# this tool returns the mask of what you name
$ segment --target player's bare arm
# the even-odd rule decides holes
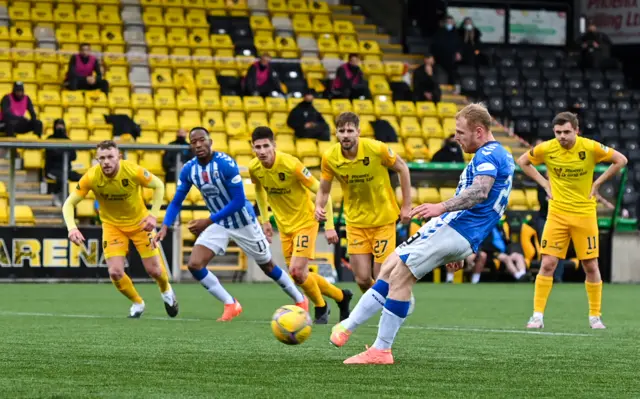
[[[594,181],[590,195],[590,198],[598,197],[598,191],[600,186],[605,182],[614,176],[626,165],[628,161],[626,157],[622,154],[616,150],[612,150],[613,152],[611,159],[611,164],[607,170]]]
[[[150,232],[155,230],[157,225],[157,217],[162,205],[165,193],[165,189],[164,184],[156,175],[151,174],[149,183],[145,184],[144,186],[153,190],[152,205],[149,215],[142,219],[140,223],[143,230]],[[150,172],[145,171],[146,174]]]
[[[75,208],[85,196],[80,194],[76,192],[74,192],[69,195],[63,206],[63,214],[64,220],[68,230],[68,237],[70,241],[77,245],[81,245],[85,240],[84,236],[82,234],[79,230],[75,222],[75,217],[74,212]]]
[[[439,216],[445,212],[449,212],[468,209],[482,202],[487,199],[490,191],[495,181],[495,178],[487,175],[482,175],[474,178],[472,185],[447,201],[436,204],[422,204],[412,210],[411,216],[417,216],[425,219]]]
[[[326,214],[325,207],[329,199],[329,195],[331,188],[331,181],[325,179],[321,179],[319,189],[316,195],[315,219],[323,223],[326,219]]]
[[[553,199],[552,195],[551,186],[549,180],[544,177],[535,167],[532,163],[528,156],[526,152],[520,156],[516,162],[521,168],[524,173],[533,180],[539,185],[544,188],[546,192],[549,199]]]
[[[410,173],[407,163],[397,154],[394,164],[389,168],[398,173],[400,182],[403,199],[401,208],[400,219],[403,224],[408,224],[411,219],[411,207],[412,203],[411,198],[411,186]]]

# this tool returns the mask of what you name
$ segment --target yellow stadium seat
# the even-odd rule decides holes
[[[349,54],[358,53],[359,49],[358,43],[353,37],[349,36],[341,36],[338,41],[338,47],[339,51],[343,56]]]
[[[373,115],[375,112],[373,104],[374,103],[370,100],[353,100],[352,104],[353,106],[353,110],[356,114],[360,115],[364,115],[368,114]]]
[[[104,26],[100,32],[101,43],[104,45],[124,45],[125,43],[120,26]]]
[[[455,196],[455,192],[456,190],[455,188],[443,187],[444,188],[440,188],[440,193],[442,202],[443,201],[445,201]]]
[[[189,47],[189,38],[187,33],[187,29],[183,27],[172,27],[167,33],[167,42],[170,47]]]
[[[437,105],[437,113],[440,118],[454,118],[457,112],[457,107],[455,103],[445,102],[439,102]]]
[[[108,108],[109,105],[107,97],[103,92],[97,91],[93,91],[91,92],[85,92],[85,106],[90,109],[94,107],[103,107]]]
[[[14,3],[8,10],[9,18],[12,21],[30,21],[31,19],[29,3]],[[25,6],[20,6],[22,4]],[[6,2],[5,5],[6,7]]]
[[[277,134],[276,137],[276,146],[279,151],[290,154],[296,154],[296,149],[294,141],[293,136],[285,134]]]
[[[529,209],[529,204],[526,197],[525,191],[520,189],[513,189],[509,197],[508,202],[508,209],[516,211],[523,211]]]
[[[296,139],[296,150],[297,156],[301,158],[304,157],[312,157],[320,155],[318,149],[317,143],[315,139]]]
[[[254,37],[254,44],[259,53],[268,52],[273,52],[276,48],[274,40],[271,36],[267,36],[261,35],[263,36],[258,36]]]
[[[107,124],[104,116],[108,113],[108,109],[106,113],[102,111],[96,110],[92,110],[92,112],[87,115],[87,127],[92,130],[104,128],[107,129],[111,129],[111,125]]]
[[[193,28],[208,28],[209,26],[207,22],[207,16],[205,10],[191,9],[186,12],[185,20],[186,18],[186,26]]]
[[[129,87],[130,85],[128,78],[128,68],[125,66],[112,66],[106,71],[105,78],[109,83],[110,87]]]
[[[373,76],[369,81],[369,86],[371,93],[374,97],[379,96],[391,96],[392,92],[388,82],[385,78],[377,76]]]
[[[159,47],[166,46],[167,42],[166,31],[164,27],[151,26],[153,27],[149,27],[145,35],[146,42],[155,47]]]
[[[414,102],[410,101],[396,101],[395,104],[397,116],[403,118],[401,117],[410,116],[415,116],[416,114],[416,110]]]
[[[208,29],[193,29],[188,36],[188,43],[191,48],[201,48],[209,50],[210,55],[210,51],[209,49],[211,45],[209,37]]]
[[[98,21],[101,25],[105,26],[112,25],[121,25],[122,21],[120,17],[119,7],[111,5],[105,5],[101,7],[98,13]]]
[[[356,35],[356,32],[354,26],[352,22],[347,20],[335,20],[333,23],[334,30],[335,34],[340,35]]]
[[[283,135],[293,134],[293,129],[290,128],[287,123],[287,113],[276,112],[271,115],[270,122],[269,126],[275,134],[285,134]]]
[[[60,69],[58,63],[42,63],[36,73],[37,80],[40,84],[44,84],[49,83],[55,84],[60,83]],[[1,72],[0,73],[0,81],[2,81]]]
[[[155,110],[149,109],[139,109],[134,115],[134,121],[140,125],[142,129],[153,130],[157,129],[156,114]]]
[[[34,37],[31,29],[23,28],[15,26],[11,26],[9,31],[11,40],[15,42],[34,42]]]
[[[428,161],[431,157],[430,153],[422,138],[418,137],[409,137],[404,140],[405,147],[409,158],[415,161]]]
[[[205,9],[207,8],[205,4],[204,0],[184,0],[183,3],[184,3],[184,7],[190,9]]]
[[[300,60],[301,64],[301,68],[305,74],[312,72],[317,72],[326,73],[323,65],[319,59],[315,57],[304,56]]]
[[[0,82],[6,82],[4,83],[13,82],[12,71],[12,63],[8,61],[0,61]],[[38,100],[36,99],[32,99],[32,101]],[[5,91],[1,92],[6,94]],[[10,91],[12,90],[7,90]]]
[[[23,168],[29,170],[34,170],[34,169],[38,170],[44,168],[44,158],[42,150],[34,149],[25,149],[22,155],[23,163]]]
[[[69,129],[69,138],[73,141],[84,141],[88,140],[89,134],[87,129],[81,129],[71,128],[73,129]]]
[[[247,119],[247,128],[249,133],[252,133],[256,128],[264,126],[269,126],[269,123],[266,112],[252,112]]]
[[[527,201],[528,207],[533,210],[539,210],[540,208],[540,204],[538,198],[538,193],[537,189],[525,189],[525,194]]]
[[[219,89],[219,84],[218,84],[215,72],[213,69],[199,69],[196,74],[195,79],[196,86],[201,89]]]
[[[54,21],[58,23],[76,23],[75,6],[72,4],[63,4],[59,3],[53,12]]]
[[[182,27],[186,26],[186,22],[184,16],[183,10],[180,8],[170,8],[165,11],[164,18],[165,26],[170,27]]]
[[[141,158],[140,163],[141,166],[146,169],[153,174],[157,176],[164,176],[165,172],[162,166],[162,152],[150,151],[144,151]]]
[[[220,110],[222,107],[220,97],[216,90],[204,90],[199,98],[200,109],[203,111],[214,110]]]
[[[253,155],[253,150],[249,140],[245,139],[230,139],[228,143],[229,147],[229,155],[234,157],[238,155]]]
[[[213,148],[217,151],[228,153],[229,150],[227,138],[226,134],[222,133],[211,133],[211,137],[213,144]]]
[[[436,109],[436,105],[433,102],[429,101],[420,101],[416,103],[416,110],[417,112],[419,117],[432,116],[438,116],[438,110]]]
[[[40,90],[38,93],[38,104],[42,106],[46,106],[48,105],[53,106],[57,106],[61,105],[60,93],[56,91],[48,90]]]
[[[305,34],[311,34],[313,31],[313,27],[308,15],[301,14],[297,14],[293,16],[291,21],[294,31],[298,37]]]
[[[430,138],[427,141],[427,143],[428,147],[431,154],[434,154],[442,147],[443,141],[442,139]]]
[[[181,127],[179,123],[178,112],[175,110],[168,109],[164,109],[159,112],[157,118],[157,124],[158,130],[163,131],[171,131],[175,132],[177,130]]]
[[[242,98],[239,96],[222,96],[221,98],[222,110],[225,112],[240,111],[240,112],[244,111],[244,106]]]
[[[405,73],[405,66],[402,62],[398,61],[388,61],[384,63],[384,68],[386,76],[392,81],[402,77]]]
[[[88,43],[92,45],[100,45],[101,43],[100,28],[96,25],[90,25],[86,26],[78,30],[78,38],[79,42]]]
[[[276,49],[282,58],[298,58],[300,51],[295,40],[291,37],[287,37],[277,36],[275,40]]]
[[[268,0],[267,3],[267,7],[268,11],[272,14],[277,13],[281,13],[285,14],[288,13],[287,2],[284,0]]]
[[[419,187],[418,190],[418,203],[431,203],[433,204],[441,202],[440,193],[437,188],[429,187]]]
[[[236,158],[236,162],[241,175],[244,178],[248,178],[250,177],[249,172],[249,165],[252,159],[253,159],[253,155],[238,155]]]
[[[236,136],[240,136],[247,135],[248,131],[246,121],[243,113],[237,113],[233,112],[228,114],[225,123],[227,134],[232,137]]]
[[[270,114],[274,112],[288,112],[288,109],[286,99],[279,97],[267,97],[265,100],[265,105],[266,111]]]
[[[331,112],[336,116],[344,112],[349,112],[353,111],[353,108],[350,100],[346,99],[335,99],[331,100]]]
[[[359,53],[363,55],[380,55],[381,51],[378,42],[377,42],[373,40],[360,40],[359,43]]]
[[[454,118],[446,118],[442,120],[442,126],[444,135],[447,136],[454,134],[455,134],[456,130],[456,123]]]
[[[38,114],[39,119],[41,120],[45,128],[49,127],[53,128],[53,124],[56,119],[62,118],[62,108],[55,106],[45,106],[44,111]]]
[[[308,1],[306,0],[288,0],[288,8],[289,12],[294,13],[308,13],[309,11],[308,5]]]
[[[273,31],[273,27],[271,21],[271,20],[268,16],[260,15],[252,15],[250,18],[250,23],[251,29],[255,32],[263,30],[268,31]]]
[[[439,120],[435,117],[424,117],[422,121],[422,127],[423,137],[428,138],[443,138],[444,134]]]
[[[321,99],[317,98],[313,100],[313,105],[316,110],[322,114],[331,115],[333,111],[332,106],[330,100],[326,99]]]
[[[313,32],[318,35],[327,34],[333,34],[334,30],[332,22],[330,18],[326,16],[317,16],[313,19],[312,26]]]
[[[57,42],[61,44],[78,44],[78,37],[76,27],[74,24],[63,23],[55,33]]]
[[[183,92],[181,92],[176,99],[176,103],[177,109],[181,111],[188,110],[199,110],[200,108],[199,103],[197,97],[188,94]]]
[[[422,128],[416,117],[410,116],[401,117],[400,132],[403,137],[409,137],[422,138]]]
[[[34,63],[20,62],[15,65],[13,69],[13,81],[21,81],[27,83],[36,83],[35,65]]]
[[[322,56],[325,57],[329,54],[338,54],[339,52],[338,44],[332,34],[324,34],[318,38],[317,42],[319,51]]]
[[[393,102],[389,100],[390,101],[381,101],[377,99],[374,103],[374,111],[376,115],[380,117],[380,116],[391,115],[395,116],[395,107]]]
[[[77,109],[73,112],[68,112],[63,115],[63,118],[65,122],[66,126],[72,126],[78,128],[86,128],[87,126],[86,112],[84,108]]]
[[[234,45],[232,40],[230,36],[226,34],[214,34],[210,36],[210,40],[212,48],[217,50],[222,49],[233,49]]]
[[[81,4],[76,12],[76,16],[78,21],[82,21],[82,23],[87,24],[98,24],[98,13],[96,5],[92,4]]]
[[[360,121],[360,125],[361,135],[365,137],[372,137],[376,134],[375,133],[371,124],[371,122],[375,122],[377,118],[373,115],[365,114],[367,115],[359,115]]]
[[[162,110],[166,109],[168,110],[177,109],[177,106],[175,97],[175,93],[173,89],[163,88],[158,89],[154,97],[154,105],[157,110]]]
[[[153,88],[170,88],[174,87],[173,79],[172,78],[171,69],[167,68],[155,68],[151,75],[151,83]]]
[[[72,170],[77,172],[83,174],[92,166],[92,156],[90,151],[77,151],[76,156],[77,154],[76,160],[72,164]],[[93,192],[91,191],[88,197],[93,199]],[[87,141],[88,137],[82,139]],[[76,184],[78,183],[70,182],[70,184]]]
[[[403,202],[402,188],[401,186],[397,186],[395,190],[395,196],[396,200],[399,205]],[[415,187],[411,187],[410,189],[411,203],[413,204],[417,204],[418,198],[418,191]]]
[[[66,90],[61,93],[62,104],[64,108],[75,107],[84,107],[85,103],[84,94],[82,91],[68,91]]]
[[[154,107],[153,97],[147,93],[133,93],[131,96],[131,105],[134,110],[143,109],[149,109]]]

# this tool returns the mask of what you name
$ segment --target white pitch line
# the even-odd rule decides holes
[[[553,336],[586,337],[593,337],[593,334],[578,333],[556,332],[533,331],[525,330],[499,329],[475,328],[455,326],[447,327],[406,325],[402,328],[411,329],[433,331],[469,332],[488,333],[515,334]],[[98,319],[122,319],[125,317],[119,316],[89,315],[87,314],[67,314],[49,313],[27,312],[22,312],[0,311],[0,316],[20,316],[43,317],[75,318]],[[143,319],[166,321],[171,321],[175,322],[180,321],[194,322],[209,321],[214,321],[196,318],[171,318],[165,317],[143,316]],[[233,322],[260,324],[268,324],[270,321],[256,320],[237,320]],[[363,327],[378,328],[374,325],[366,325]]]

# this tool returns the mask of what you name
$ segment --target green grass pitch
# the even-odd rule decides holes
[[[335,349],[328,341],[330,326],[314,326],[312,336],[304,345],[289,347],[273,339],[268,323],[277,306],[290,302],[275,284],[227,284],[227,289],[243,303],[244,313],[231,323],[216,323],[222,306],[197,284],[176,284],[174,288],[180,301],[180,315],[171,321],[166,315],[155,284],[137,284],[148,306],[142,320],[126,319],[129,303],[110,284],[0,284],[0,396],[6,398],[28,397],[49,398],[217,398],[324,397],[361,398],[404,397],[517,398],[530,397],[615,398],[640,396],[640,327],[636,286],[605,285],[603,299],[604,321],[609,329],[595,332],[588,328],[586,295],[583,284],[555,285],[545,316],[546,328],[543,333],[528,332],[523,328],[531,312],[533,286],[486,284],[474,286],[420,284],[415,288],[416,310],[399,333],[394,350],[395,366],[345,366],[341,362],[373,342],[376,332],[377,318],[358,330],[346,347]],[[331,322],[337,321],[336,305]]]

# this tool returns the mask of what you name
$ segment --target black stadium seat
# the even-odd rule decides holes
[[[622,121],[636,121],[640,120],[640,111],[637,109],[627,109],[625,110],[620,110],[619,113],[619,119]]]

